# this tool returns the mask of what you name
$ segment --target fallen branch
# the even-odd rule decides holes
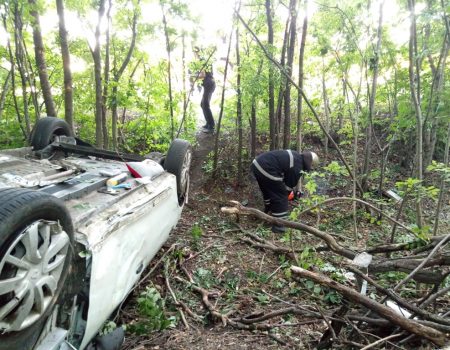
[[[338,254],[347,258],[352,259],[356,256],[356,253],[339,245],[335,239],[329,234],[307,225],[302,223],[294,222],[273,217],[258,210],[254,208],[245,207],[236,201],[230,201],[235,207],[222,207],[221,210],[224,213],[231,215],[252,215],[263,220],[273,224],[290,227],[296,229],[307,232],[323,240],[331,250]]]
[[[310,279],[318,283],[329,287],[339,292],[346,298],[358,304],[361,304],[386,319],[405,330],[425,338],[439,346],[443,346],[448,340],[447,335],[444,333],[433,328],[420,324],[413,320],[408,319],[397,314],[391,309],[373,300],[366,296],[362,295],[354,290],[343,285],[323,275],[308,271],[302,268],[292,265],[291,270],[293,273],[302,277]]]

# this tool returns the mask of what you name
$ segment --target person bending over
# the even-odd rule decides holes
[[[303,172],[309,172],[319,161],[317,154],[313,152],[307,151],[300,153],[290,150],[275,150],[263,153],[256,157],[251,164],[251,169],[257,181],[263,196],[265,209],[265,213],[270,213],[273,217],[280,218],[286,218],[288,214],[288,194],[297,184]],[[276,233],[284,233],[286,227],[274,224],[271,230]]]

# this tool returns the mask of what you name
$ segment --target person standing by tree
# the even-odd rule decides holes
[[[254,159],[252,164],[251,169],[257,181],[263,196],[265,208],[265,213],[269,213],[276,218],[283,218],[287,217],[288,211],[288,194],[297,184],[304,171],[308,172],[319,163],[319,159],[316,153],[308,151],[301,153],[290,150],[275,150],[263,153]],[[285,232],[285,227],[274,224],[272,227],[272,232],[279,233]]]
[[[211,71],[201,71],[200,76],[203,80],[202,84],[203,88],[203,93],[201,101],[201,106],[206,123],[203,127],[203,131],[207,133],[213,133],[214,131],[215,123],[211,109],[210,104],[211,98],[216,86],[211,69]]]

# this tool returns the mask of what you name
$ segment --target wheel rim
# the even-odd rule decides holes
[[[192,158],[192,151],[188,150],[183,160],[183,163],[181,168],[180,181],[180,197],[184,199],[187,196],[189,187],[189,171]]]
[[[23,330],[33,324],[47,311],[55,297],[67,256],[70,240],[68,235],[57,222],[40,220],[32,223],[22,231],[9,246],[5,254],[0,261],[0,331],[6,332]]]

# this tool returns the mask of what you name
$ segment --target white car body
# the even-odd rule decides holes
[[[128,177],[125,182],[131,185],[132,189],[119,189],[114,193],[100,191],[98,187],[79,192],[75,197],[65,196],[64,202],[72,218],[78,254],[82,255],[86,270],[85,283],[88,287],[89,299],[86,320],[80,323],[81,306],[74,300],[68,302],[73,304],[70,317],[70,326],[63,328],[61,339],[78,349],[84,349],[95,336],[117,307],[123,302],[140,278],[143,271],[165,242],[180,218],[184,203],[179,203],[176,176],[161,169],[160,173],[140,183],[131,176],[124,162],[71,156],[59,162],[30,159],[31,148],[22,149],[0,152],[0,187],[28,187],[63,197],[67,194],[65,187],[69,183],[72,188],[89,185],[90,180],[94,183],[102,178],[105,183],[108,177],[101,175],[107,173],[126,173]],[[34,349],[50,348],[52,332],[61,331],[58,318],[53,312]],[[81,170],[74,174],[48,181],[53,175],[63,172],[66,168]],[[51,348],[60,349],[63,344],[55,344]],[[92,175],[92,179],[85,180],[87,174]],[[74,338],[77,345],[71,343]],[[25,167],[31,171],[24,172]],[[65,168],[61,169],[63,163]]]

